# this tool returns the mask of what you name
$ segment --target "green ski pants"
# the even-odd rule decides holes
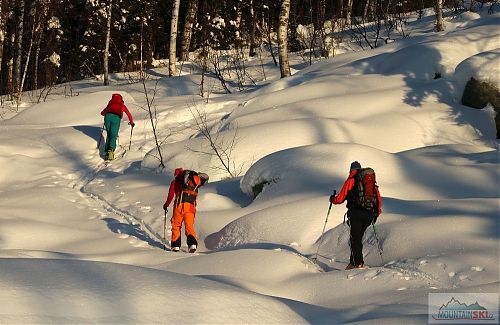
[[[112,113],[107,113],[104,118],[104,122],[107,133],[106,143],[105,148],[105,153],[109,150],[115,151],[116,147],[116,141],[117,139],[120,126],[121,119],[119,116]]]

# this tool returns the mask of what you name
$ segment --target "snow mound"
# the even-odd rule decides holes
[[[301,323],[306,321],[284,303],[270,297],[252,293],[224,284],[204,279],[171,272],[118,264],[71,260],[31,259],[0,259],[0,266],[2,270],[0,277],[0,301],[1,305],[17,306],[1,312],[2,321],[9,323],[119,323],[135,324],[156,323],[161,320],[171,323]]]
[[[371,147],[361,145],[336,143],[332,144],[314,145],[290,149],[274,153],[256,162],[243,177],[240,184],[243,192],[253,196],[256,187],[263,184],[264,188],[256,201],[265,200],[293,200],[293,195],[311,193],[330,193],[333,188],[340,189],[346,177],[351,162],[357,160],[365,167],[373,167],[377,174],[377,181],[384,196],[402,199],[463,198],[472,196],[483,197],[492,197],[498,194],[497,184],[498,174],[496,169],[498,161],[497,151],[490,148],[461,145],[445,145],[416,149],[395,154],[391,154]],[[468,165],[467,161],[478,161],[476,165]]]
[[[492,51],[482,52],[470,57],[463,61],[456,67],[453,78],[456,84],[456,92],[455,96],[457,100],[460,100],[466,84],[471,78],[489,83],[500,89],[500,47]]]
[[[9,125],[19,125],[23,124],[32,125],[58,127],[78,125],[94,125],[102,123],[102,117],[100,114],[101,110],[105,108],[112,95],[116,91],[100,91],[98,92],[48,101],[37,104],[34,108],[25,110],[6,122]],[[124,92],[117,92],[123,95],[125,104],[131,110],[134,102],[133,98]]]

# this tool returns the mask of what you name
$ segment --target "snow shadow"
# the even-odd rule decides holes
[[[74,129],[81,132],[87,136],[95,140],[96,142],[96,148],[99,143],[101,140],[101,144],[105,142],[105,138],[102,134],[102,127],[91,126],[87,125],[80,125],[78,126],[73,126]]]
[[[72,295],[78,293],[77,300],[82,299],[88,302],[85,306],[86,315],[106,315],[109,308],[108,304],[102,304],[102,300],[108,300],[111,296],[117,305],[133,314],[137,313],[137,306],[122,297],[128,296],[129,290],[128,279],[119,278],[113,270],[112,264],[92,261],[86,261],[67,259],[58,259],[15,258],[11,259],[0,259],[0,269],[2,269],[2,279],[8,279],[9,286],[30,294],[23,296],[22,302],[26,307],[11,311],[13,315],[18,315],[23,310],[30,310],[35,319],[46,312],[53,319],[58,319],[63,323],[70,324],[87,323],[92,317],[81,318],[81,315],[71,315],[59,309],[57,304],[63,302],[65,298],[69,304],[65,306],[71,306]],[[57,315],[63,315],[59,319]]]
[[[208,249],[213,250],[220,251],[234,251],[238,250],[247,249],[254,250],[252,249],[265,250],[285,250],[298,255],[303,256],[299,251],[288,245],[278,243],[268,242],[259,242],[247,243],[239,244],[231,246],[225,246],[221,248],[216,247],[220,241],[220,236],[223,235],[219,232],[215,232],[207,236],[204,240],[205,245]]]
[[[106,222],[109,229],[113,232],[119,234],[125,234],[138,239],[139,240],[146,242],[151,246],[157,248],[163,248],[163,244],[155,240],[148,235],[145,231],[141,229],[139,225],[135,225],[128,223],[123,223],[113,218],[103,218],[102,220]]]
[[[232,179],[219,181],[212,184],[215,189],[216,193],[229,199],[239,206],[242,207],[246,207],[253,201],[251,197],[241,191],[240,185],[240,181],[241,177]]]
[[[441,53],[432,46],[434,43],[427,44],[423,43],[405,47],[394,52],[384,53],[374,56],[358,60],[352,63],[353,67],[360,69],[362,74],[378,74],[388,76],[392,76],[401,74],[408,87],[407,92],[403,100],[409,105],[417,107],[422,106],[425,99],[434,94],[442,101],[448,100],[448,96],[452,89],[450,83],[445,83],[444,88],[440,79],[443,72],[438,69],[443,59]]]
[[[448,105],[452,111],[452,117],[458,125],[470,125],[477,130],[484,130],[484,125],[478,120],[469,118],[463,114],[463,107],[454,100],[457,90],[455,81],[451,80],[446,64],[447,60],[440,51],[439,42],[445,41],[437,37],[436,40],[422,43],[412,44],[390,53],[385,53],[353,62],[353,66],[359,69],[366,74],[378,74],[387,76],[402,75],[407,87],[403,102],[414,107],[422,107],[428,98],[432,101],[436,101]],[[481,41],[478,36],[470,35],[461,35],[448,42],[453,44],[444,44],[448,47],[454,46],[458,49]]]
[[[385,305],[381,304],[376,304],[364,305],[365,308],[359,308],[359,305],[352,309],[340,312],[340,314],[344,315],[344,320],[340,323],[362,323],[387,324],[403,324],[407,323],[424,324],[428,323],[428,304],[417,304],[401,302],[397,304],[397,306],[390,304]],[[425,297],[428,294],[424,293]],[[363,305],[362,301],[360,304]]]
[[[344,324],[351,321],[353,317],[348,313],[342,312],[341,310],[328,308],[314,305],[286,298],[280,297],[271,297],[283,303],[296,313],[305,319],[308,323],[313,324]]]

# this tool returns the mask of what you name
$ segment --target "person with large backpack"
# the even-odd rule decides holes
[[[126,114],[129,120],[129,124],[132,128],[136,125],[133,121],[133,117],[128,109],[124,104],[123,97],[119,94],[113,94],[111,99],[108,103],[106,107],[101,111],[101,115],[104,116],[104,123],[107,133],[106,141],[105,146],[105,150],[106,160],[114,160],[114,152],[116,148],[116,142],[120,126],[121,119],[124,113]]]
[[[350,246],[351,248],[350,261],[345,270],[364,267],[362,238],[365,232],[372,222],[375,223],[378,217],[382,212],[382,200],[376,182],[375,173],[372,168],[362,168],[359,162],[355,161],[351,163],[349,175],[338,195],[329,197],[332,204],[341,204],[347,199],[347,210],[348,224],[350,227]]]
[[[185,234],[187,237],[187,244],[191,253],[195,252],[198,244],[197,239],[197,235],[194,228],[197,201],[198,189],[207,183],[209,179],[208,175],[204,173],[200,173],[190,170],[185,170],[181,168],[177,168],[174,172],[174,178],[170,184],[168,195],[163,207],[166,216],[168,208],[175,196],[173,214],[171,220],[172,231],[171,242],[171,251],[176,252],[180,251],[181,241],[181,233],[182,223],[184,223],[185,229]]]

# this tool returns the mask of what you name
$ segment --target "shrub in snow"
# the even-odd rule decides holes
[[[275,178],[274,178],[270,180],[263,180],[252,186],[253,199],[254,198],[255,198],[263,191],[264,187],[272,183],[275,183],[279,180]]]
[[[486,107],[490,103],[493,107],[495,111],[495,120],[497,132],[497,138],[500,138],[500,92],[498,88],[494,85],[490,83],[478,80],[471,78],[467,83],[464,90],[462,98],[462,104],[473,108],[482,109]]]

